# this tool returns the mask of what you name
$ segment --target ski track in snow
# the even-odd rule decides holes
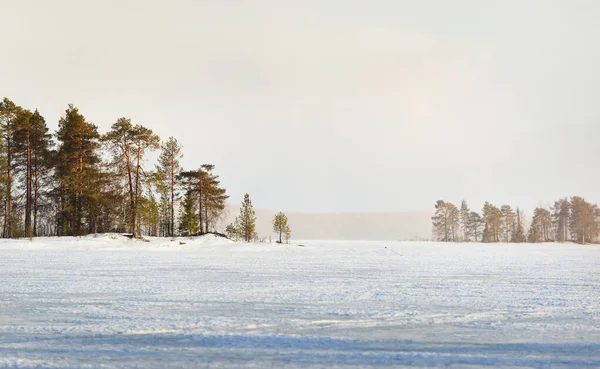
[[[305,245],[241,244],[211,237],[173,241],[156,238],[144,243],[115,236],[104,235],[96,237],[0,241],[0,368],[282,368],[436,367],[451,368],[600,368],[600,247],[564,244],[512,245],[337,241],[313,241],[295,242]]]

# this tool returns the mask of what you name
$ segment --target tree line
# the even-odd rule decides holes
[[[589,203],[583,197],[576,196],[569,198],[563,198],[558,200],[548,209],[541,207],[535,209],[527,232],[524,225],[524,213],[518,209],[514,210],[510,205],[503,205],[499,208],[486,201],[481,212],[471,211],[466,200],[462,200],[460,208],[449,202],[438,200],[435,205],[435,214],[432,218],[434,235],[439,241],[448,242],[468,242],[472,241],[489,243],[498,242],[523,243],[554,242],[597,243],[600,235],[600,210],[597,204]]]
[[[143,235],[156,236],[196,235],[215,231],[219,220],[224,216],[225,204],[228,196],[211,164],[201,164],[195,169],[184,169],[179,162],[183,156],[181,144],[172,136],[162,141],[151,129],[131,122],[128,118],[118,118],[107,133],[100,134],[97,126],[87,120],[74,105],[69,105],[58,123],[58,130],[51,134],[45,120],[38,110],[32,112],[5,98],[0,103],[0,211],[1,237],[8,238],[46,236],[80,236],[89,234],[110,232],[129,233],[136,238]],[[153,168],[146,165],[146,154],[156,150],[161,152]]]

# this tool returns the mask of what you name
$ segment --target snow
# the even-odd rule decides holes
[[[0,241],[0,367],[14,368],[242,368],[356,368],[360,367],[529,368],[600,368],[600,247],[565,244],[515,245],[452,244],[352,241],[297,241],[292,245],[235,243],[215,237],[191,239],[135,241],[111,234],[95,237]]]

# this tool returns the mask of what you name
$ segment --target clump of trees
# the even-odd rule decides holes
[[[186,191],[186,196],[189,200],[191,209],[195,209],[197,214],[198,230],[203,233],[206,233],[213,229],[222,216],[225,208],[225,202],[229,197],[226,193],[225,189],[221,187],[219,177],[213,173],[214,165],[206,164],[195,170],[182,171],[179,175]],[[192,212],[188,212],[188,219],[190,215]]]
[[[435,205],[435,214],[432,218],[434,235],[439,241],[448,242],[468,242],[472,241],[489,243],[496,242],[516,243],[529,242],[533,243],[544,242],[574,242],[582,244],[599,242],[600,233],[600,210],[596,204],[589,203],[579,196],[557,200],[551,208],[547,209],[539,207],[534,210],[528,233],[523,225],[524,215],[518,208],[514,210],[510,205],[503,205],[499,208],[488,202],[484,204],[481,214],[470,210],[466,201],[462,201],[460,210],[453,204],[439,199]]]
[[[69,105],[59,122],[57,131],[51,135],[41,112],[26,110],[5,97],[0,103],[0,218],[3,238],[46,236],[79,236],[94,233],[112,232],[131,233],[133,237],[193,235],[216,231],[219,220],[223,218],[227,194],[214,171],[214,165],[200,164],[196,170],[186,170],[181,167],[182,147],[173,136],[163,141],[147,127],[134,123],[128,118],[118,118],[109,131],[101,135],[96,125],[88,121],[75,106]],[[153,169],[145,165],[146,154],[160,149],[158,162]]]

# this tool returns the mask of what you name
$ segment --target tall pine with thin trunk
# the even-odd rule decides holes
[[[120,118],[112,126],[110,131],[103,136],[103,140],[108,146],[113,156],[113,165],[124,180],[129,196],[129,202],[130,232],[134,238],[140,238],[138,222],[140,206],[139,206],[142,189],[142,176],[145,172],[143,166],[143,160],[147,151],[150,151],[158,148],[160,140],[158,136],[153,134],[152,130],[140,125],[132,125],[131,120],[127,118]]]
[[[183,156],[182,151],[182,147],[174,137],[171,137],[162,144],[160,155],[158,159],[157,172],[159,173],[159,177],[163,180],[169,196],[166,200],[168,203],[168,218],[166,222],[167,226],[167,236],[175,236],[175,210],[177,177],[178,177],[181,171],[180,160]]]
[[[555,202],[552,208],[552,215],[555,231],[555,235],[556,241],[560,242],[564,242],[568,241],[569,237],[569,225],[571,214],[571,204],[567,198],[563,198]]]
[[[469,242],[471,238],[471,234],[469,225],[470,215],[470,210],[468,207],[467,201],[463,199],[461,203],[460,214],[461,225],[463,232],[463,241],[465,242]]]
[[[526,241],[526,239],[523,225],[523,221],[521,213],[519,209],[520,208],[517,208],[516,213],[516,222],[515,220],[516,225],[515,232],[511,242],[516,243],[522,243]]]
[[[14,165],[14,157],[15,153],[14,144],[15,129],[17,114],[20,108],[6,97],[0,104],[0,129],[2,141],[3,155],[4,162],[2,166],[5,170],[3,174],[4,196],[4,218],[2,236],[8,238],[13,237],[15,232],[14,228],[13,199]]]
[[[54,153],[52,150],[54,144],[45,120],[38,110],[35,110],[30,120],[31,140],[31,167],[33,178],[33,215],[33,224],[32,228],[34,237],[38,235],[38,222],[42,201],[46,198],[49,187],[51,183],[50,173],[52,169],[52,161]]]

